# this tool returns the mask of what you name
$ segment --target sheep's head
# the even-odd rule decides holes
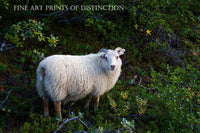
[[[102,49],[98,52],[102,54],[100,56],[103,60],[103,66],[104,68],[108,68],[109,70],[113,71],[119,67],[121,67],[122,62],[121,61],[120,56],[124,54],[125,51],[126,50],[119,47],[118,46],[115,50],[107,49],[109,50],[105,49]]]

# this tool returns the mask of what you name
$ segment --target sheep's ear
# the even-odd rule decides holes
[[[100,49],[98,53],[105,52],[103,53],[107,53],[108,50],[106,49],[101,49],[101,51]]]
[[[119,56],[123,55],[125,51],[126,50],[120,47],[118,47],[114,50],[117,52],[118,52]]]

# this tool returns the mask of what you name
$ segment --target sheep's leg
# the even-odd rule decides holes
[[[96,97],[94,99],[94,111],[96,112],[98,109],[99,102],[100,98],[100,96]]]
[[[56,117],[57,117],[61,120],[62,120],[61,107],[61,101],[57,101],[59,102],[54,102],[54,105],[56,113]]]
[[[45,97],[43,97],[43,104],[44,112],[44,116],[47,117],[49,116],[49,107],[48,103],[49,99]]]
[[[85,108],[88,109],[89,107],[89,105],[92,99],[92,96],[90,96],[85,105]]]

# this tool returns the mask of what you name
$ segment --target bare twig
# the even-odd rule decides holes
[[[0,51],[3,52],[5,51],[16,47],[16,45],[11,47],[7,47],[11,45],[9,44],[5,44],[7,43],[3,42],[2,41]]]
[[[79,118],[80,119],[76,119],[87,129],[88,129],[88,127],[86,123],[84,122]],[[72,116],[70,112],[70,109],[69,111],[69,115]]]
[[[57,133],[65,124],[72,120],[75,120],[81,118],[78,116],[73,118],[67,119],[60,125],[58,129],[57,129],[52,133]]]
[[[142,77],[140,77],[140,82],[139,80],[138,87],[140,85],[142,81]]]
[[[29,0],[27,0],[26,5],[30,4],[29,3]]]
[[[2,49],[0,51],[3,52],[10,49],[15,48],[17,46],[12,46],[14,47],[10,47],[5,49],[0,48]]]
[[[0,107],[0,109],[1,111],[3,106],[1,106],[5,103],[9,96],[11,92],[11,91],[12,90],[8,91],[8,93],[5,99],[1,102]]]
[[[85,123],[79,118],[80,119],[76,119],[87,129],[88,129],[88,127],[86,123]]]
[[[57,130],[54,131],[54,133],[56,133],[68,122],[72,120],[76,120],[80,122],[86,129],[87,131],[88,129],[88,127],[86,123],[82,121],[80,117],[78,116],[76,117],[75,117],[65,120],[66,121],[62,123]],[[69,111],[69,115],[72,116],[70,112],[70,108]]]

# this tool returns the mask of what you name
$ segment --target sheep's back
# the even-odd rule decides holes
[[[45,70],[44,84],[45,88],[46,91],[53,101],[63,101],[61,100],[67,99],[67,101],[73,100],[77,100],[82,98],[89,94],[93,88],[94,84],[94,81],[97,75],[94,69],[93,63],[91,63],[90,58],[83,56],[75,56],[65,55],[67,56],[61,55],[55,55],[48,57],[41,62],[40,64]]]

